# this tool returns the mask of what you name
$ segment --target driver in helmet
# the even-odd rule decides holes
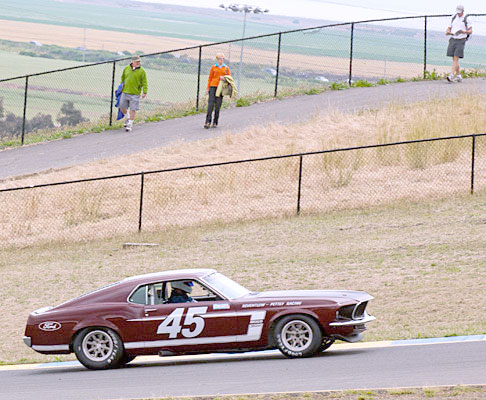
[[[191,281],[175,281],[170,283],[172,289],[171,294],[168,300],[168,303],[178,303],[195,302],[195,300],[188,295],[192,292],[193,282]]]

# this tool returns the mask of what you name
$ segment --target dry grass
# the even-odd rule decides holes
[[[89,49],[120,51],[127,50],[132,52],[137,51],[152,53],[187,47],[197,46],[208,42],[183,39],[90,29],[86,29],[86,43],[84,43],[84,34],[82,28],[60,26],[16,21],[0,20],[0,37],[6,40],[28,42],[34,38],[44,44],[53,44],[73,48],[86,45]],[[349,69],[349,59],[345,58],[298,55],[290,53],[282,53],[280,64],[283,68],[299,70],[303,69],[321,73],[323,70],[333,74],[341,74]],[[367,60],[355,58],[353,62],[354,71],[359,71],[359,75],[365,77],[382,77],[386,67],[386,77],[394,77],[411,78],[420,75],[424,64],[398,62]],[[245,52],[246,62],[271,66],[276,66],[276,49],[271,51],[256,48],[246,47]],[[204,48],[204,58],[214,58],[216,53],[222,51],[228,54],[239,54],[240,48],[236,43]],[[449,72],[450,66],[428,65],[429,70],[435,70],[439,73]]]
[[[323,400],[331,399],[346,400],[411,400],[436,399],[446,399],[477,400],[486,398],[486,386],[461,386],[439,387],[407,388],[401,388],[385,390],[358,390],[298,393],[285,393],[273,394],[251,395],[218,396],[176,397],[170,397],[171,400],[242,400],[286,400],[290,399]],[[164,400],[170,398],[161,398],[158,400]]]
[[[349,289],[364,290],[376,296],[370,305],[370,312],[377,317],[366,336],[367,341],[486,333],[486,317],[477,311],[485,308],[486,272],[486,190],[473,196],[455,197],[450,200],[415,203],[403,202],[388,206],[319,215],[260,220],[253,222],[173,229],[155,233],[134,234],[85,243],[57,243],[24,248],[0,250],[0,308],[6,311],[0,315],[0,362],[11,362],[22,360],[53,360],[30,351],[21,341],[28,312],[46,305],[55,305],[75,296],[128,276],[162,270],[192,267],[214,267],[253,290],[285,289]],[[122,242],[159,242],[157,248],[121,250]]]
[[[42,306],[54,305],[79,294],[124,277],[146,272],[187,267],[214,267],[254,290],[294,287],[298,289],[329,288],[363,289],[377,296],[370,309],[379,319],[371,325],[366,339],[374,340],[486,333],[486,318],[476,311],[485,308],[486,234],[486,167],[483,140],[479,149],[477,192],[474,196],[456,194],[468,192],[469,146],[436,147],[425,152],[419,165],[414,164],[412,155],[419,150],[366,151],[353,159],[323,160],[323,155],[304,160],[303,204],[304,215],[298,218],[287,216],[295,213],[297,163],[293,159],[243,166],[146,177],[146,202],[145,226],[153,233],[132,234],[138,225],[138,178],[130,178],[117,184],[101,182],[2,194],[0,212],[1,239],[3,244],[38,243],[34,246],[0,248],[0,306],[5,312],[0,315],[0,362],[10,362],[25,359],[46,360],[25,347],[20,339],[28,312]],[[318,116],[296,127],[274,125],[197,143],[181,144],[120,159],[115,159],[7,182],[4,186],[23,185],[63,179],[137,170],[275,154],[414,137],[459,134],[484,130],[486,123],[485,103],[479,95],[406,106],[393,105],[382,110],[344,116],[336,112],[327,116]],[[147,241],[161,243],[159,248],[140,250],[120,250],[125,241]],[[328,177],[344,169],[351,177],[349,182],[338,182]],[[461,118],[460,124],[454,124],[455,116],[471,112],[474,118]],[[74,243],[82,237],[99,238],[97,242]],[[46,244],[39,243],[57,236],[68,240]],[[281,216],[276,219],[260,219],[268,215]],[[178,224],[188,226],[175,229],[170,226]],[[348,171],[345,166],[358,159]],[[230,222],[243,219],[248,222]]]
[[[393,103],[381,109],[365,111],[354,114],[344,114],[336,110],[328,110],[322,114],[317,113],[307,121],[301,123],[284,125],[273,123],[267,125],[251,127],[242,132],[227,131],[222,137],[196,142],[187,143],[181,142],[153,150],[116,158],[112,158],[65,169],[0,182],[0,187],[4,188],[107,175],[107,170],[116,173],[127,173],[227,161],[256,157],[261,157],[352,146],[457,135],[468,133],[482,133],[486,131],[486,96],[478,94],[462,95],[459,97],[437,99],[405,105]],[[379,152],[382,162],[393,164],[398,154],[385,149]]]
[[[357,145],[463,134],[467,132],[484,132],[486,125],[486,108],[483,96],[471,96],[425,102],[407,106],[391,105],[381,110],[364,112],[354,115],[345,115],[335,112],[325,115],[317,115],[307,122],[291,126],[273,124],[266,127],[251,128],[236,135],[228,133],[222,137],[194,143],[178,143],[165,148],[3,182],[4,187],[22,186],[73,179],[101,176],[109,173],[126,173],[238,159]],[[302,198],[301,208],[304,213],[348,209],[389,203],[405,199],[438,198],[469,191],[471,143],[469,139],[354,151],[305,157],[303,165]],[[260,217],[293,215],[296,211],[298,166],[298,159],[294,158],[151,175],[145,177],[143,230],[168,229],[175,226],[191,226],[207,222],[248,220]],[[52,240],[76,240],[109,237],[138,230],[138,216],[140,177],[111,180],[4,193],[0,196],[0,246],[32,244]],[[478,140],[475,182],[478,189],[486,187],[486,137]]]

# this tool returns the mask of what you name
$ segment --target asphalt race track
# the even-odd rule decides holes
[[[0,398],[12,400],[23,399],[49,400],[55,398],[67,400],[82,399],[109,399],[254,393],[333,390],[452,385],[486,384],[486,335],[479,336],[355,344],[337,344],[318,356],[306,359],[285,359],[278,351],[238,354],[222,354],[165,358],[140,357],[127,367],[118,370],[90,371],[74,362],[55,363],[32,366],[14,366],[0,367]]]

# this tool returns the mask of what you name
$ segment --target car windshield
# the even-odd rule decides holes
[[[244,287],[235,282],[229,278],[221,274],[216,272],[211,274],[204,277],[204,281],[206,282],[222,294],[229,299],[233,299],[241,297],[251,292]]]

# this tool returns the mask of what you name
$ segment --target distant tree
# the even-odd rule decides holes
[[[61,107],[59,115],[58,113],[57,121],[62,125],[76,126],[80,123],[89,121],[83,117],[81,111],[75,108],[73,102],[69,102],[64,103]]]
[[[4,131],[9,135],[7,136],[18,136],[21,134],[22,130],[23,123],[23,119],[22,117],[18,117],[14,114],[10,112],[8,112],[5,117],[5,120],[1,123],[4,127]]]
[[[31,132],[43,129],[47,129],[54,128],[54,124],[52,120],[52,117],[53,116],[39,113],[36,115],[26,123],[28,132]]]
[[[23,117],[17,116],[10,112],[5,113],[3,102],[3,98],[0,97],[0,137],[12,137],[21,135],[23,126]],[[52,116],[39,113],[29,120],[26,120],[25,125],[25,133],[44,129],[55,128],[54,124],[52,120]]]

